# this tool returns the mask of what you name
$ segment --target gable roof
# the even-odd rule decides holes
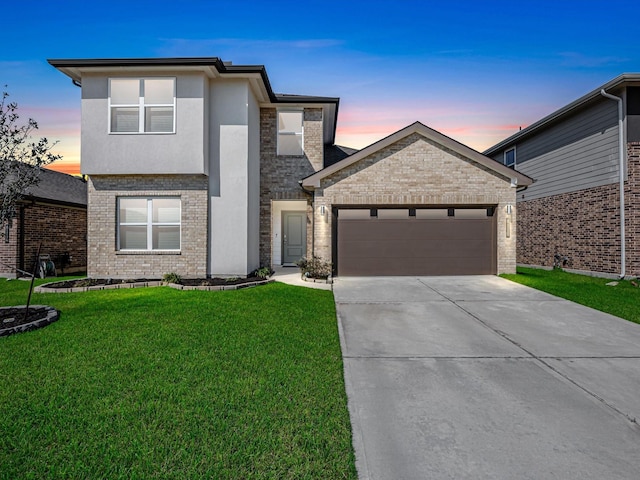
[[[588,105],[604,98],[601,94],[601,89],[608,93],[630,85],[640,86],[640,73],[624,73],[602,85],[583,96],[530,125],[493,146],[483,152],[486,155],[492,155],[511,146],[517,142],[534,135],[549,125],[554,123]]]
[[[41,168],[39,175],[39,183],[28,190],[25,197],[36,200],[50,201],[62,204],[83,207],[87,207],[87,185],[85,181],[77,177],[44,168]]]
[[[352,148],[343,146],[333,144],[335,145],[325,145],[324,150],[324,163],[323,167],[327,167],[332,165],[357,152],[359,150]]]
[[[258,98],[260,102],[273,104],[322,105],[324,112],[324,117],[330,120],[325,126],[324,136],[327,143],[334,143],[339,103],[339,97],[310,96],[274,93],[264,65],[233,65],[229,62],[224,62],[218,57],[175,57],[171,58],[119,58],[97,59],[47,59],[48,63],[70,77],[75,85],[80,86],[83,72],[89,71],[100,72],[116,71],[123,68],[164,71],[169,69],[192,71],[203,71],[210,79],[222,76],[234,78],[249,78],[252,85],[262,98]]]
[[[332,165],[325,168],[303,179],[301,184],[305,187],[319,188],[321,180],[403,139],[410,135],[416,133],[477,163],[507,178],[516,180],[518,186],[527,186],[533,183],[533,179],[488,157],[469,147],[419,122],[416,122],[376,142]]]

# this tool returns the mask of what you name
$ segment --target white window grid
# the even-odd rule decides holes
[[[114,77],[109,79],[108,112],[108,130],[110,134],[124,135],[131,134],[139,135],[140,134],[175,134],[176,128],[176,77]],[[173,102],[169,104],[145,103],[144,86],[145,80],[153,80],[160,79],[173,80]],[[145,131],[145,109],[149,107],[171,107],[173,112],[172,125],[172,131],[168,132],[149,132]],[[138,103],[112,103],[111,98],[111,80],[139,80],[139,99]],[[112,107],[127,108],[138,108],[138,132],[122,132],[112,131]]]
[[[153,222],[153,200],[158,199],[180,199],[180,197],[169,196],[171,197],[119,197],[118,200],[117,210],[118,214],[118,251],[141,251],[140,249],[125,249],[120,247],[121,236],[120,231],[121,227],[134,226],[146,226],[147,242],[147,248],[142,251],[181,251],[181,236],[182,230],[181,225],[181,221],[177,222]],[[143,199],[147,201],[147,222],[120,222],[120,199]],[[179,226],[179,234],[180,244],[177,249],[153,249],[153,226]],[[182,207],[180,201],[180,219]]]
[[[279,109],[277,112],[277,134],[278,138],[277,147],[277,155],[285,155],[280,153],[280,145],[279,138],[282,136],[296,136],[300,137],[300,144],[304,146],[304,109]],[[279,113],[297,113],[301,115],[301,131],[299,132],[289,131],[280,129]],[[304,150],[303,150],[300,155],[304,155]]]

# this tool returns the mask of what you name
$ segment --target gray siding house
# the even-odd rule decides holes
[[[274,93],[264,66],[237,66],[214,58],[60,59],[48,61],[82,88],[81,172],[88,175],[88,274],[93,277],[159,277],[172,271],[186,277],[245,276],[261,266],[290,266],[303,257],[318,256],[332,263],[336,275],[473,274],[515,272],[515,185],[530,185],[531,179],[417,122],[358,152],[334,145],[339,98]]]
[[[640,74],[623,74],[485,151],[485,155],[512,167],[535,179],[535,183],[526,189],[518,192],[518,234],[517,257],[519,265],[552,266],[556,255],[568,259],[566,268],[596,274],[638,276],[640,272],[640,211]]]

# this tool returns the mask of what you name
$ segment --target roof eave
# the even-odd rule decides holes
[[[48,63],[69,77],[76,83],[81,83],[82,69],[141,67],[153,68],[168,67],[213,67],[218,75],[259,75],[269,102],[275,104],[312,104],[335,105],[330,133],[324,143],[334,143],[336,132],[339,101],[338,97],[326,97],[282,94],[275,94],[271,86],[265,67],[261,65],[232,65],[226,64],[218,57],[175,57],[171,58],[123,58],[101,59],[47,59]],[[326,110],[332,110],[329,106]]]
[[[483,152],[484,155],[492,155],[515,143],[519,140],[532,134],[536,131],[556,121],[565,115],[569,114],[596,99],[601,97],[601,90],[609,91],[617,89],[630,82],[640,82],[640,73],[624,73],[613,79],[583,96],[530,125],[522,130],[510,136],[493,146]]]

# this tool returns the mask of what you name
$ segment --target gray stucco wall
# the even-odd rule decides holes
[[[100,174],[208,174],[204,148],[204,109],[205,77],[201,74],[184,74],[178,75],[154,71],[154,76],[176,77],[176,134],[109,134],[108,90],[109,77],[121,78],[126,75],[82,75],[82,104],[81,139],[82,173],[91,175]],[[127,75],[136,78],[141,78],[137,75]]]
[[[248,274],[258,266],[258,250],[257,241],[248,237],[258,231],[259,225],[257,219],[259,207],[255,199],[259,196],[259,186],[255,179],[249,180],[251,174],[259,179],[259,157],[256,153],[255,136],[259,134],[257,114],[257,108],[247,81],[243,80],[217,80],[210,85],[210,136],[209,140],[210,168],[209,186],[210,190],[210,261],[209,274],[240,276]]]
[[[260,237],[260,109],[258,103],[250,89],[249,92],[248,102],[249,148],[248,171],[248,218],[247,259],[249,272],[250,271],[260,267],[260,255],[259,251]]]

